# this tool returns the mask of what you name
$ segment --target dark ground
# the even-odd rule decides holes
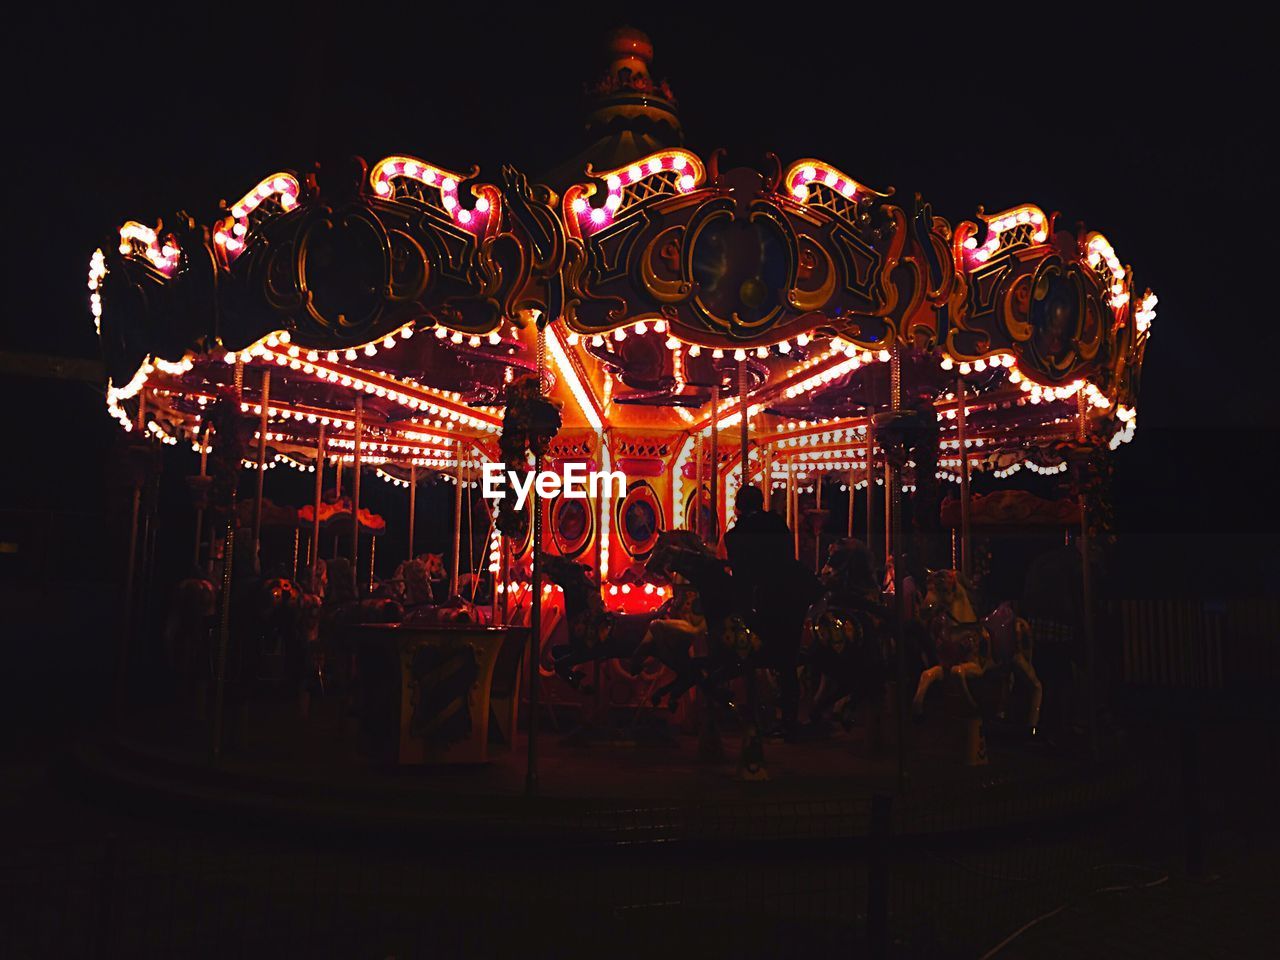
[[[876,877],[887,877],[889,957],[1264,957],[1276,943],[1277,735],[1238,704],[1200,703],[1195,714],[1174,711],[1164,698],[1131,699],[1117,755],[1101,767],[992,740],[993,765],[963,772],[937,758],[918,766],[908,798],[894,804],[892,837],[882,860],[874,836],[871,795],[892,772],[863,764],[857,736],[826,745],[770,746],[773,782],[736,784],[727,771],[697,772],[689,746],[663,752],[597,748],[585,760],[549,741],[542,777],[552,796],[532,805],[510,794],[503,770],[446,772],[443,798],[428,778],[379,788],[398,797],[372,816],[313,779],[307,804],[276,798],[264,806],[231,805],[212,783],[154,766],[151,783],[93,745],[101,732],[78,727],[81,761],[67,755],[73,738],[52,738],[4,767],[0,927],[8,929],[6,957],[250,956],[380,957],[521,955],[544,956],[795,956],[811,953],[873,956]],[[1188,851],[1190,770],[1198,770],[1203,866]],[[600,767],[593,801],[567,798],[568,779]],[[644,796],[616,802],[650,766],[654,780]],[[252,764],[231,761],[232,773],[248,778]],[[818,777],[824,754],[836,767]],[[662,786],[685,783],[683,796]]]

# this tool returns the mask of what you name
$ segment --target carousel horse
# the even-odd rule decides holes
[[[217,592],[212,582],[198,573],[177,583],[163,632],[164,649],[168,666],[184,684],[197,682],[202,672],[208,672],[211,649],[211,632],[217,613]]]
[[[564,597],[565,621],[569,642],[551,648],[555,673],[575,688],[589,692],[589,688],[583,686],[584,673],[576,668],[585,663],[624,656],[628,651],[616,650],[613,635],[615,617],[605,609],[599,588],[592,578],[588,567],[569,558],[545,554],[541,556],[542,575],[561,588]]]
[[[1000,715],[1004,716],[1003,700],[1012,692],[1017,676],[1021,676],[1028,686],[1030,693],[1026,725],[1033,733],[1038,725],[1043,695],[1043,687],[1033,665],[1034,646],[1031,626],[1027,620],[1018,616],[1011,602],[1005,600],[983,621],[991,640],[992,655],[995,665],[1008,671],[1008,680],[1002,691]]]
[[[646,565],[649,573],[667,577],[684,593],[678,607],[674,598],[668,615],[655,620],[636,654],[639,661],[652,654],[676,673],[676,679],[655,694],[655,702],[666,696],[672,704],[696,684],[726,703],[729,701],[717,691],[743,672],[758,658],[762,648],[761,636],[752,628],[750,606],[726,566],[697,535],[687,531],[667,531],[661,534]]]
[[[414,607],[442,602],[447,592],[446,583],[448,576],[442,554],[427,553],[400,563],[390,583],[396,585],[398,595],[394,598],[403,602],[406,607]]]
[[[927,692],[937,680],[952,676],[957,680],[962,694],[971,708],[978,709],[970,687],[971,681],[982,676],[991,665],[990,637],[975,613],[966,582],[954,570],[947,569],[929,572],[927,589],[922,605],[922,617],[928,628],[937,655],[937,663],[926,668],[921,674],[912,706],[917,715],[921,714]]]
[[[841,718],[847,727],[850,716],[859,704],[873,698],[883,690],[892,643],[889,611],[877,586],[870,551],[863,542],[847,538],[832,545],[820,576],[824,592],[822,598],[811,609],[807,665],[818,678],[818,687],[813,704],[814,723],[822,723],[826,710],[843,699],[847,702]]]

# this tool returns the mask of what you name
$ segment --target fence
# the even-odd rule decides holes
[[[1119,600],[1111,609],[1112,627],[1120,642],[1120,679],[1128,685],[1214,691],[1280,682],[1280,600],[1262,598],[1216,603],[1197,600],[1165,599]]]

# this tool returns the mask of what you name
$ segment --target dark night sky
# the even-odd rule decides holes
[[[474,2],[436,21],[431,3],[405,15],[396,5],[350,4],[339,12],[255,10],[251,15],[173,20],[177,6],[147,8],[167,14],[125,23],[41,4],[11,29],[4,69],[9,136],[9,249],[2,348],[95,356],[85,285],[87,256],[126,217],[148,221],[183,206],[208,223],[220,198],[235,199],[265,174],[285,166],[305,171],[316,157],[406,152],[457,168],[510,161],[536,175],[581,146],[581,84],[600,70],[603,34],[625,21],[649,31],[658,49],[654,75],[668,78],[678,97],[689,146],[702,153],[724,145],[731,163],[753,163],[769,149],[783,157],[820,156],[871,186],[920,193],[951,221],[1027,201],[1104,232],[1161,302],[1146,360],[1137,438],[1118,458],[1120,527],[1125,533],[1276,533],[1271,481],[1264,467],[1280,428],[1275,392],[1277,350],[1267,299],[1275,271],[1264,259],[1269,204],[1261,157],[1272,120],[1260,101],[1274,81],[1274,57],[1248,48],[1261,24],[1175,21],[1161,7],[1132,22],[1105,7],[1061,4],[1047,21],[1028,6],[995,22],[938,19],[914,4],[885,20],[881,5],[777,4],[767,13],[723,2],[704,14],[677,3],[567,11],[531,3],[513,13]]]

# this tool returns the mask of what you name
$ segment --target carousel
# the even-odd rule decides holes
[[[1156,305],[1103,235],[1029,203],[950,224],[922,200],[864,184],[825,159],[764,157],[747,167],[685,149],[674,95],[649,73],[653,50],[642,33],[622,29],[611,38],[612,66],[590,89],[589,148],[557,169],[532,178],[516,168],[445,170],[426,156],[398,155],[307,172],[273,171],[208,219],[181,214],[125,223],[89,261],[88,294],[109,374],[106,409],[136,445],[186,447],[197,512],[194,557],[207,578],[208,686],[218,725],[244,653],[233,584],[247,577],[303,612],[271,651],[295,650],[288,674],[314,695],[358,676],[377,752],[406,764],[438,757],[485,759],[489,741],[527,727],[529,784],[536,784],[538,715],[573,707],[600,724],[611,710],[646,711],[704,723],[722,706],[744,729],[744,769],[762,770],[761,740],[772,720],[756,676],[804,667],[807,649],[859,646],[858,663],[899,694],[888,712],[907,717],[913,689],[964,683],[1001,659],[974,597],[980,540],[998,551],[1004,530],[1031,528],[1090,547],[1105,507],[1092,497],[1111,452],[1134,436],[1140,368]],[[777,592],[811,577],[801,649],[795,660],[752,659],[772,645],[771,596],[721,603],[725,533],[748,486],[790,530]],[[576,469],[623,474],[585,498],[532,494],[525,508],[483,496],[487,464],[518,473]],[[875,579],[877,614],[856,613],[832,599],[850,556]],[[432,510],[451,509],[452,543],[423,544],[421,491],[430,488]],[[284,508],[271,482],[288,470],[304,472],[310,496]],[[403,512],[367,510],[370,483],[403,492]],[[1023,655],[1028,621],[1007,612],[1007,663]],[[908,621],[942,617],[941,640],[910,643]],[[385,720],[379,698],[399,702],[401,721]],[[129,585],[139,556],[136,495]],[[1090,606],[1089,563],[1083,564],[1083,606]],[[1030,475],[1040,496],[1017,488]]]

